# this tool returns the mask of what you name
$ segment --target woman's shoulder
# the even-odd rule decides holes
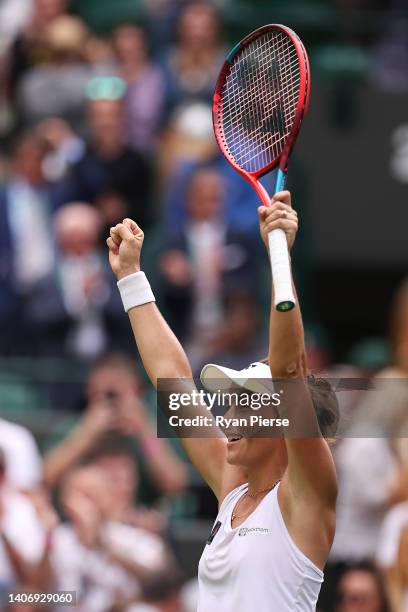
[[[219,513],[225,512],[224,511],[233,504],[235,504],[237,500],[243,493],[248,487],[248,483],[244,483],[237,486],[228,492],[223,498],[220,502],[219,509]]]

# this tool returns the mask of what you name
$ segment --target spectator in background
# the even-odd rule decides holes
[[[334,457],[339,475],[339,494],[337,506],[337,527],[329,563],[326,567],[326,586],[322,591],[322,603],[337,579],[345,564],[375,558],[378,547],[382,566],[388,564],[390,557],[389,551],[396,548],[397,544],[386,546],[380,538],[380,529],[391,505],[401,501],[401,480],[406,464],[406,447],[401,438],[407,426],[407,405],[408,399],[407,386],[397,379],[405,378],[408,370],[408,316],[408,297],[407,284],[403,283],[397,292],[391,310],[391,342],[393,357],[393,365],[380,371],[372,380],[374,389],[366,391],[354,409],[348,432],[350,436],[340,441],[334,450]],[[395,535],[399,528],[394,522],[402,513],[390,510],[390,527],[385,524]],[[396,378],[395,384],[387,379]],[[384,427],[378,431],[375,427]],[[369,434],[373,437],[361,437]]]
[[[125,105],[125,137],[127,142],[132,148],[142,151],[151,151],[156,143],[157,132],[161,119],[163,108],[163,81],[159,69],[149,60],[146,35],[141,27],[130,24],[124,24],[115,30],[113,35],[114,47],[118,64],[118,74],[123,78],[127,85],[127,89],[124,101]]]
[[[125,357],[118,355],[108,355],[96,363],[90,375],[87,386],[88,405],[81,420],[72,432],[59,444],[48,452],[44,459],[44,478],[49,487],[55,487],[60,479],[71,467],[81,463],[105,443],[115,440],[124,447],[128,444],[134,457],[139,461],[146,476],[159,495],[173,495],[181,492],[186,483],[186,474],[184,466],[163,439],[158,439],[147,414],[147,409],[143,402],[141,384],[133,364]],[[146,482],[141,481],[141,485],[146,487]]]
[[[385,518],[380,532],[376,557],[376,561],[383,574],[389,598],[393,605],[393,610],[400,611],[405,611],[408,607],[408,584],[407,575],[408,559],[407,555],[408,533],[408,473],[407,475],[408,466],[405,467],[404,482],[406,497],[404,501],[394,506],[387,514]]]
[[[10,50],[10,83],[12,91],[14,91],[23,74],[30,68],[38,64],[44,63],[48,61],[48,49],[45,43],[45,32],[51,23],[59,17],[66,14],[69,4],[69,0],[30,0],[30,5],[29,10],[30,16],[22,31],[20,31],[14,41]]]
[[[334,612],[390,612],[383,583],[380,575],[373,565],[368,562],[363,562],[351,566],[344,571],[339,583],[337,593],[337,605]]]
[[[177,178],[183,166],[208,162],[214,158],[217,153],[217,147],[213,133],[211,107],[201,102],[181,105],[172,115],[161,137],[161,141],[158,150],[158,170],[161,190],[166,198],[168,188]],[[178,213],[177,218],[172,221],[176,227],[180,219],[180,213]],[[183,193],[179,193],[174,197],[183,199]],[[178,202],[179,207],[183,206],[183,202]]]
[[[70,169],[76,162],[80,160],[84,153],[85,147],[84,141],[75,133],[67,122],[57,117],[49,117],[40,122],[36,127],[35,132],[40,140],[43,142],[47,149],[43,164],[43,171],[48,181],[52,183],[57,183],[66,177]]]
[[[108,346],[120,342],[123,313],[118,296],[99,249],[99,238],[101,227],[101,218],[97,210],[85,203],[71,203],[61,208],[55,216],[55,236],[58,248],[58,254],[52,271],[42,277],[32,286],[26,305],[27,321],[31,324],[39,353],[48,356],[57,356],[70,355],[85,359],[94,358],[104,352]]]
[[[6,593],[30,584],[42,559],[45,547],[45,532],[32,503],[28,497],[15,489],[6,476],[8,470],[5,455],[0,447],[0,593],[1,601]]]
[[[193,367],[197,375],[206,363],[228,363],[231,368],[241,370],[244,364],[256,362],[263,358],[267,353],[267,343],[265,338],[260,337],[260,323],[258,309],[253,293],[248,290],[248,284],[240,289],[231,289],[225,293],[223,303],[224,309],[223,318],[219,325],[215,338],[206,348],[206,354],[202,355],[198,367]]]
[[[102,237],[108,235],[111,227],[115,226],[118,222],[120,220],[127,216],[128,208],[128,204],[124,197],[116,191],[108,189],[103,191],[97,195],[94,201],[94,205],[100,213],[102,218],[103,224],[101,235],[101,246],[105,247],[105,241]]]
[[[124,523],[156,533],[163,533],[165,525],[165,517],[159,512],[153,509],[145,507],[136,502],[138,495],[138,489],[140,481],[140,476],[137,463],[129,450],[119,445],[102,444],[92,455],[92,463],[99,466],[109,480],[112,492],[112,498],[110,504],[111,517]]]
[[[55,575],[57,589],[75,591],[77,596],[76,609],[91,612],[108,612],[114,604],[130,601],[141,592],[143,581],[153,572],[164,569],[168,556],[165,545],[159,537],[142,529],[129,526],[111,517],[111,499],[114,494],[110,481],[101,469],[92,465],[73,470],[64,478],[61,488],[61,501],[63,510],[68,522],[61,524],[53,531],[50,558],[51,566]]]
[[[0,304],[0,345],[2,353],[27,353],[30,348],[30,341],[24,323],[21,319],[23,298],[28,295],[33,285],[53,269],[54,251],[51,219],[57,203],[56,189],[46,181],[43,171],[43,163],[45,152],[43,143],[32,133],[26,132],[15,142],[11,159],[11,173],[0,193],[0,281],[1,285]]]
[[[25,125],[34,125],[39,121],[50,116],[56,116],[64,119],[80,131],[84,131],[83,118],[86,85],[92,75],[90,68],[85,62],[84,51],[88,35],[87,29],[80,19],[72,16],[60,16],[51,22],[44,31],[44,44],[48,52],[49,58],[47,62],[29,69],[21,78],[17,90],[17,105],[23,121]]]
[[[0,33],[3,41],[2,46],[4,45],[3,49],[8,47],[27,24],[29,19],[32,8],[32,0],[2,0],[0,7]]]
[[[115,69],[115,59],[112,41],[111,38],[99,36],[94,32],[90,32],[87,41],[85,51],[85,57],[95,73],[101,75],[112,75]]]
[[[345,433],[346,437],[334,447],[334,458],[339,477],[339,493],[337,507],[336,531],[331,553],[325,569],[325,586],[321,593],[319,600],[323,610],[329,612],[333,611],[332,593],[336,588],[343,571],[350,564],[359,563],[367,559],[374,560],[379,538],[380,528],[389,507],[393,500],[396,480],[398,476],[399,464],[389,439],[383,434],[375,434],[371,437],[360,437],[370,435],[368,429],[373,424],[369,417],[376,399],[380,410],[384,411],[384,403],[376,398],[377,391],[365,391],[364,395],[353,411],[352,427],[356,420],[357,411],[366,410],[366,417],[358,420],[365,427],[358,432],[351,429]]]
[[[90,142],[82,158],[73,166],[65,186],[64,201],[79,200],[93,202],[104,193],[115,193],[125,205],[125,210],[120,211],[127,216],[135,216],[148,227],[153,217],[150,205],[151,185],[149,168],[143,156],[126,145],[123,138],[124,114],[124,102],[123,97],[126,87],[121,79],[105,77],[98,77],[89,84],[88,95],[92,97],[88,102],[87,117],[90,134]]]
[[[5,477],[8,483],[14,488],[23,491],[31,491],[39,487],[42,481],[42,463],[35,439],[31,432],[25,427],[0,418],[0,448],[4,456]]]
[[[173,35],[176,28],[179,15],[181,10],[186,2],[186,0],[144,0],[143,5],[143,22],[147,24],[147,27],[155,55],[165,52],[173,41]]]
[[[179,108],[172,117],[167,129],[164,134],[159,151],[160,155],[159,163],[160,185],[163,196],[163,215],[166,227],[170,231],[177,230],[185,225],[187,207],[186,203],[190,178],[201,166],[213,165],[223,175],[227,196],[225,212],[225,220],[229,228],[247,235],[251,234],[251,239],[260,246],[259,232],[256,212],[260,199],[250,186],[228,163],[219,151],[214,136],[212,122],[212,113],[210,105],[193,103]]]
[[[401,611],[408,609],[408,493],[408,441],[405,437],[408,423],[407,414],[408,396],[407,380],[399,380],[396,384],[400,406],[397,411],[405,416],[395,431],[396,437],[392,442],[395,453],[399,461],[399,473],[393,491],[392,500],[394,504],[385,516],[379,535],[376,556],[376,561],[383,574],[388,594],[394,610]],[[399,292],[395,306],[402,306],[400,300],[407,288],[406,283]],[[405,300],[408,294],[405,292]],[[394,407],[391,403],[390,408]]]
[[[199,167],[190,177],[187,193],[186,223],[176,232],[170,228],[165,228],[165,248],[158,264],[165,284],[164,291],[165,303],[177,335],[184,338],[189,334],[193,344],[202,345],[213,338],[222,317],[222,295],[226,286],[251,284],[255,269],[253,265],[253,246],[244,235],[233,231],[228,226],[225,219],[226,197],[226,186],[223,177],[217,168],[211,165]]]
[[[383,371],[382,375],[392,376],[396,378],[400,377],[403,378],[408,374],[408,278],[401,284],[397,290],[391,307],[390,326],[390,336],[393,360],[393,370]]]
[[[172,567],[163,572],[159,572],[153,573],[144,581],[142,597],[143,601],[132,605],[127,608],[125,612],[189,612],[183,605],[181,594],[182,578],[180,574],[176,568]]]
[[[387,13],[382,21],[382,35],[376,37],[375,56],[375,61],[373,64],[373,77],[377,84],[381,85],[385,90],[398,91],[406,91],[408,87],[408,30],[405,0],[390,0],[387,4]]]
[[[224,60],[225,52],[220,40],[220,24],[217,12],[213,5],[203,1],[194,1],[186,4],[183,8],[179,18],[176,42],[164,57],[163,64],[166,82],[166,110],[171,111],[179,104],[187,99],[202,100],[207,102],[211,101],[215,82],[220,68]]]

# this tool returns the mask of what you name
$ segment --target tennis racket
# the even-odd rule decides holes
[[[283,190],[285,186],[289,159],[308,107],[310,91],[310,68],[307,53],[302,42],[292,30],[282,25],[271,24],[261,27],[245,37],[229,53],[218,78],[213,99],[213,126],[218,146],[227,160],[254,188],[265,206],[270,206],[270,197],[259,179],[268,172],[276,170],[276,179],[273,193]],[[289,255],[284,230],[278,229],[269,233],[269,245],[276,307],[280,312],[294,308],[295,298],[292,286]]]

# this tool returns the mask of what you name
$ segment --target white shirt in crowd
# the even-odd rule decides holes
[[[6,475],[6,479],[8,483],[19,489],[26,490],[32,489],[36,487],[40,484],[42,477],[42,464],[40,455],[34,438],[30,431],[22,426],[5,420],[0,418],[0,448],[4,453],[5,457]]]
[[[395,506],[388,511],[380,530],[376,555],[376,560],[379,566],[385,569],[392,567],[396,564],[401,536],[404,528],[408,527],[408,502],[403,502]]]
[[[62,524],[57,527],[53,535],[51,551],[51,562],[55,575],[58,590],[67,591],[73,591],[77,593],[78,610],[89,612],[104,612],[110,609],[117,597],[132,598],[138,596],[140,592],[139,581],[119,564],[112,561],[103,550],[87,548],[79,540],[72,526],[68,524]],[[106,524],[101,533],[101,537],[129,561],[133,561],[146,568],[152,570],[164,568],[165,559],[165,546],[159,537],[143,530],[119,523],[110,522]]]
[[[10,44],[14,38],[23,28],[28,22],[32,9],[32,0],[2,0],[0,3],[0,32],[6,40],[2,42],[6,47],[5,43]]]
[[[160,612],[160,610],[156,607],[146,603],[142,602],[138,603],[136,603],[131,605],[131,606],[126,609],[126,612]]]
[[[380,531],[376,556],[376,562],[384,571],[396,565],[397,561],[401,536],[404,529],[408,527],[408,502],[403,502],[390,509],[385,518]],[[404,611],[408,612],[408,589],[406,587],[404,597]]]
[[[387,440],[382,438],[346,438],[340,442],[335,451],[335,460],[339,481],[339,493],[337,505],[337,513],[336,532],[330,558],[334,562],[352,562],[374,557],[376,551],[379,531],[386,512],[390,487],[397,472],[397,464]]]
[[[30,500],[23,494],[4,485],[0,493],[0,502],[2,507],[1,524],[1,529],[8,541],[25,562],[35,564],[39,562],[43,554],[45,543],[45,532],[34,507]],[[17,579],[6,548],[2,538],[0,538],[0,583],[3,585],[14,585]]]

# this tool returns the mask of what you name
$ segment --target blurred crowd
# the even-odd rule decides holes
[[[103,244],[110,226],[127,216],[134,218],[148,235],[147,245],[161,244],[153,280],[160,287],[161,300],[177,333],[195,347],[197,363],[217,336],[227,298],[238,293],[244,308],[255,309],[252,297],[259,276],[253,239],[256,231],[255,195],[222,160],[212,136],[211,94],[225,51],[217,9],[206,2],[189,3],[179,9],[174,40],[167,49],[151,49],[145,28],[129,22],[115,28],[110,37],[101,38],[92,33],[79,17],[68,14],[66,0],[34,0],[25,24],[12,36],[2,57],[4,103],[14,114],[9,119],[14,129],[4,147],[0,201],[0,354],[93,359],[108,349],[129,351],[125,318],[108,268]]]
[[[180,552],[173,522],[174,509],[184,498],[195,520],[215,517],[215,504],[171,441],[157,438],[151,400],[107,258],[105,243],[109,228],[127,216],[134,218],[146,233],[143,263],[164,314],[187,350],[195,373],[209,360],[240,368],[266,355],[269,272],[257,230],[257,195],[222,159],[212,134],[211,98],[215,80],[229,44],[224,32],[219,2],[154,0],[143,2],[142,19],[122,22],[106,35],[93,30],[67,0],[1,0],[0,5],[0,360],[4,364],[26,359],[47,369],[50,360],[79,363],[84,374],[79,393],[48,383],[54,414],[62,407],[75,411],[75,424],[57,438],[38,441],[25,426],[0,418],[0,606],[7,611],[7,592],[76,591],[78,612],[188,612],[195,609],[196,583]],[[333,448],[340,481],[338,528],[319,609],[323,612],[408,612],[408,452],[400,436],[341,439]],[[408,285],[401,286],[391,312],[390,357],[353,359],[353,365],[334,364],[321,330],[307,326],[310,367],[336,378],[383,377],[402,379],[408,375]],[[399,26],[400,38],[384,35],[378,53],[378,65],[396,64],[393,84],[402,82],[408,73],[393,59],[405,43],[405,22]],[[395,405],[397,427],[403,431],[408,394],[389,397]],[[398,0],[390,4],[389,28],[397,27]],[[358,398],[347,411],[365,410],[366,398]],[[34,608],[20,601],[9,608],[29,612]],[[376,352],[361,345],[361,355]],[[197,537],[199,549],[205,538]]]

